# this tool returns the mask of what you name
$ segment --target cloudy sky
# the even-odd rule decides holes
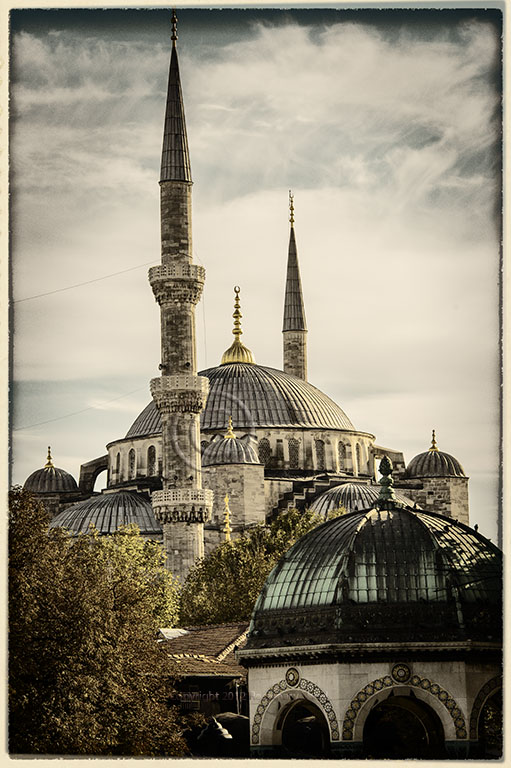
[[[497,539],[499,404],[500,32],[498,11],[299,10],[179,10],[179,53],[193,174],[194,260],[206,267],[207,282],[197,313],[199,363],[202,368],[216,365],[231,342],[233,285],[241,285],[244,339],[260,364],[281,368],[281,328],[288,236],[288,188],[295,193],[296,230],[309,332],[309,380],[337,401],[359,429],[375,433],[378,444],[404,451],[407,461],[430,446],[431,428],[436,428],[439,448],[459,458],[470,478],[471,518],[489,538]],[[123,435],[150,398],[148,381],[159,372],[159,312],[147,280],[147,269],[159,261],[159,169],[170,43],[170,12],[159,10],[12,11],[11,16],[11,187],[13,316],[12,480],[19,483],[45,463],[46,445],[51,444],[56,464],[78,477],[80,464],[104,453],[106,443]]]

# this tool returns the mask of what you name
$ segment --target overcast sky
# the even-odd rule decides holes
[[[193,174],[194,260],[206,266],[206,287],[197,311],[199,367],[216,366],[231,341],[233,285],[241,285],[244,338],[259,364],[282,368],[281,328],[288,239],[288,188],[295,192],[295,225],[309,332],[309,379],[344,409],[358,429],[376,434],[377,444],[404,451],[406,461],[429,447],[432,427],[436,429],[439,448],[459,458],[470,478],[471,522],[497,540],[499,383],[500,51],[499,13],[493,11],[185,10],[179,11],[178,46]],[[80,464],[104,453],[106,442],[122,437],[149,399],[149,379],[159,374],[159,310],[147,281],[147,269],[159,261],[159,170],[170,44],[169,11],[17,11],[11,14],[11,196],[13,300],[13,481],[20,483],[43,463],[50,443],[56,464],[78,477]]]

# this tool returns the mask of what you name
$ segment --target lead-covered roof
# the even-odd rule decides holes
[[[205,409],[201,414],[201,429],[222,431],[231,416],[234,429],[248,429],[262,427],[294,427],[355,430],[354,426],[343,410],[326,395],[308,382],[278,370],[252,364],[226,364],[202,371],[199,375],[208,376],[210,389]],[[137,418],[127,433],[126,438],[141,437],[161,432],[161,421],[154,402],[150,402]]]

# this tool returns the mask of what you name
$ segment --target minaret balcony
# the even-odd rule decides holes
[[[196,305],[200,299],[205,281],[205,270],[203,266],[192,264],[162,264],[149,269],[149,279],[156,301],[161,305],[179,305],[183,304]]]
[[[153,510],[156,518],[163,524],[180,522],[193,523],[206,523],[211,517],[214,494],[210,489],[168,489],[153,492],[151,498]]]
[[[158,409],[162,415],[173,413],[200,413],[206,402],[209,390],[209,381],[207,377],[185,374],[177,374],[168,376],[163,376],[150,380],[150,391]]]

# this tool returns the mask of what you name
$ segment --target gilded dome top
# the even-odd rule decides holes
[[[89,525],[94,525],[101,534],[113,534],[120,526],[134,523],[139,527],[141,534],[148,536],[161,534],[162,530],[161,525],[156,521],[150,501],[138,494],[124,491],[95,496],[66,508],[52,519],[50,528],[58,527],[67,529],[74,534],[85,533],[89,530]]]
[[[23,486],[25,490],[35,493],[48,494],[75,493],[79,491],[77,484],[73,476],[65,470],[55,467],[52,459],[50,447],[48,447],[47,463],[44,467],[35,471],[28,477]]]
[[[379,487],[360,483],[355,483],[349,482],[334,487],[326,491],[316,498],[310,506],[311,510],[327,518],[330,512],[338,509],[342,507],[349,513],[356,510],[360,510],[369,508],[373,506],[379,495],[380,491]],[[394,490],[396,500],[413,508],[415,502],[407,497],[397,489]]]
[[[258,648],[328,643],[379,642],[472,639],[497,640],[500,631],[502,554],[494,545],[477,532],[451,518],[391,504],[384,508],[367,509],[338,517],[322,524],[296,542],[271,572],[255,605],[247,647]]]
[[[209,378],[210,388],[205,408],[201,414],[201,430],[222,431],[231,415],[234,429],[249,431],[258,427],[296,427],[344,430],[356,430],[343,410],[326,395],[308,382],[279,370],[253,364],[231,363],[201,371],[199,375]],[[161,432],[161,419],[152,400],[137,418],[127,433],[126,438],[141,437]]]
[[[408,478],[415,478],[445,476],[450,476],[465,477],[465,473],[461,464],[456,458],[444,452],[438,450],[435,437],[435,432],[433,429],[432,440],[432,445],[429,450],[414,457],[407,466],[405,476]]]

